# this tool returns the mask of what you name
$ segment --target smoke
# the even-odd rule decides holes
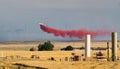
[[[40,24],[40,27],[43,31],[48,33],[49,34],[53,34],[55,36],[60,36],[64,38],[67,36],[69,36],[71,38],[76,38],[83,39],[84,38],[86,34],[90,34],[92,38],[100,36],[109,36],[111,32],[112,31],[106,30],[88,30],[84,29],[76,30],[60,30],[48,27],[42,24]]]

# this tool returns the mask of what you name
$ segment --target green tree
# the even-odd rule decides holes
[[[70,45],[66,47],[65,50],[73,50],[74,48]]]
[[[38,51],[49,51],[53,50],[54,46],[50,41],[48,41],[43,44],[39,44],[38,47]]]

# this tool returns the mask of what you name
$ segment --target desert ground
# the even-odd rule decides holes
[[[95,53],[100,51],[100,50],[92,50],[91,53],[91,57],[88,61],[84,61],[84,57],[85,58],[83,54],[86,54],[83,52],[85,52],[84,50],[80,50],[66,51],[60,51],[60,49],[65,47],[69,45],[74,46],[72,47],[78,48],[84,46],[85,46],[84,41],[80,41],[82,42],[52,42],[53,45],[54,43],[54,51],[30,51],[28,50],[32,47],[37,48],[37,46],[41,43],[45,43],[43,42],[14,42],[0,43],[0,69],[103,69],[120,69],[120,62],[119,60],[115,62],[110,61],[106,61],[106,59],[100,60],[95,59],[94,57],[96,57]],[[91,43],[91,47],[107,47],[107,42],[109,41],[94,41]],[[81,58],[78,59],[80,60],[78,61],[74,61],[70,58],[73,57],[73,53]],[[101,50],[102,53],[103,53],[105,58],[107,58],[107,50]],[[119,59],[120,55],[120,52],[119,48],[118,49],[118,53],[117,54]],[[118,41],[118,47],[119,47],[120,43]],[[109,40],[110,46],[111,48],[111,43]],[[111,55],[111,50],[110,52],[110,57]],[[51,61],[51,58],[55,58],[53,59]]]
[[[12,42],[0,43],[0,50],[30,50],[28,49],[32,47],[36,48],[39,46],[37,45],[44,43],[44,41],[38,41],[34,42]],[[79,41],[81,42],[51,42],[54,46],[54,50],[58,50],[67,46],[70,45],[76,48],[82,47],[83,46],[84,48],[85,44],[84,41]],[[111,42],[109,41],[92,41],[91,43],[91,47],[107,47],[107,42],[109,42],[110,43],[110,47],[111,47]],[[120,42],[118,42],[118,46],[120,46]]]

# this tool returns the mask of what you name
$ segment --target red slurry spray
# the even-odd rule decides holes
[[[92,38],[99,36],[110,36],[111,32],[112,31],[106,30],[88,30],[84,29],[76,30],[60,30],[49,27],[46,26],[42,24],[40,24],[40,27],[43,31],[48,33],[49,34],[53,34],[55,36],[60,36],[66,38],[64,37],[69,36],[71,38],[76,38],[83,39],[84,38],[86,34],[90,34]]]

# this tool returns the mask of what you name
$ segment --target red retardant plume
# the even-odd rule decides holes
[[[48,27],[42,24],[40,24],[40,27],[43,31],[48,33],[49,34],[53,34],[55,36],[60,36],[66,38],[64,37],[69,36],[71,38],[76,38],[83,39],[84,38],[86,34],[90,34],[92,38],[99,36],[107,36],[111,34],[111,32],[106,30],[95,30],[97,31],[83,29],[77,30],[60,30]]]

